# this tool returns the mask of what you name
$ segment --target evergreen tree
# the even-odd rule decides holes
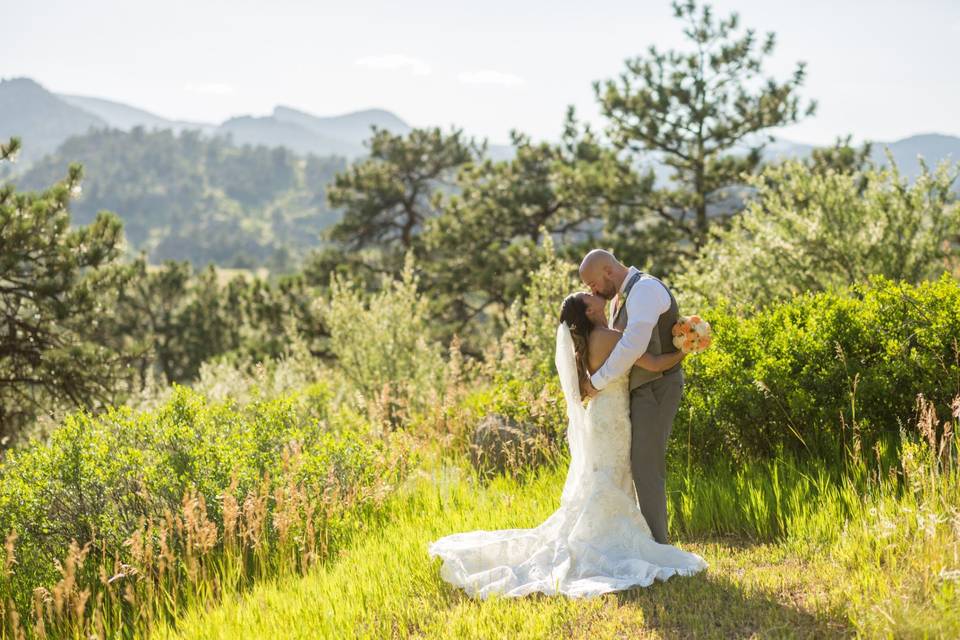
[[[7,143],[0,143],[0,161],[9,161],[14,162],[21,148],[21,142],[19,138],[15,137],[10,139]]]
[[[150,368],[154,367],[166,382],[186,383],[196,378],[203,362],[222,356],[239,355],[258,361],[282,356],[295,337],[303,339],[313,355],[325,356],[326,331],[314,303],[317,293],[302,276],[284,277],[273,286],[262,279],[237,276],[222,284],[216,269],[212,265],[195,273],[188,262],[167,261],[163,266],[150,268],[142,255],[133,265],[135,275],[122,290],[118,302],[118,335],[123,336],[125,345],[143,345],[137,362],[141,385],[145,382]]]
[[[429,220],[423,237],[424,252],[429,258],[423,262],[426,286],[444,306],[443,316],[457,331],[482,314],[504,309],[521,296],[543,258],[544,239],[552,238],[563,255],[577,260],[586,247],[604,236],[604,221],[620,215],[618,202],[638,200],[651,185],[618,158],[615,151],[601,144],[587,127],[581,132],[572,110],[568,111],[563,137],[559,144],[533,143],[527,136],[513,131],[514,158],[505,161],[476,163],[464,167],[457,179],[458,191],[442,200],[442,214]]]
[[[103,211],[86,227],[70,228],[69,201],[79,192],[82,173],[80,165],[71,165],[67,177],[45,191],[17,193],[11,184],[0,187],[0,443],[7,443],[40,413],[58,406],[91,407],[113,400],[122,390],[128,357],[111,346],[111,330],[115,293],[129,275],[129,270],[117,262],[123,246],[122,226],[117,216]],[[16,140],[0,148],[0,156],[8,160],[20,145]]]
[[[425,222],[439,214],[438,198],[443,189],[452,189],[457,171],[463,166],[478,159],[484,150],[457,130],[445,135],[439,128],[429,129],[415,129],[405,136],[393,134],[384,130],[375,130],[369,143],[370,157],[339,174],[327,192],[330,206],[343,209],[343,219],[330,230],[329,237],[349,252],[372,250],[360,262],[372,268],[400,272],[403,254],[417,248],[418,237]],[[334,258],[347,259],[346,254]]]
[[[805,79],[804,65],[799,62],[791,78],[783,82],[761,77],[763,61],[774,51],[775,37],[771,32],[760,43],[752,29],[740,34],[738,14],[717,21],[710,7],[691,1],[673,4],[675,16],[686,24],[683,33],[692,46],[690,52],[661,51],[651,46],[646,56],[629,60],[619,79],[595,83],[594,88],[603,114],[609,121],[608,133],[616,146],[633,154],[650,154],[672,169],[671,183],[658,189],[657,196],[637,204],[634,221],[663,224],[687,254],[693,253],[706,242],[712,213],[724,218],[740,209],[739,199],[732,189],[743,184],[743,175],[757,171],[769,129],[789,124],[814,112],[815,102],[802,108],[796,92]]]

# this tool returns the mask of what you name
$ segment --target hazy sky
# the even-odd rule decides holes
[[[266,115],[276,104],[285,104],[324,116],[370,107],[388,108],[414,126],[457,124],[470,133],[503,143],[513,127],[539,138],[558,136],[566,106],[573,103],[584,118],[597,121],[592,81],[617,75],[625,58],[642,53],[651,43],[663,48],[682,46],[682,34],[666,0],[411,1],[199,0],[0,0],[0,14],[6,27],[0,40],[0,77],[31,76],[53,91],[103,97],[125,102],[170,118],[215,121],[242,114]],[[738,0],[712,3],[720,15],[737,10],[745,26],[778,33],[778,48],[767,70],[782,80],[799,59],[808,63],[808,79],[802,94],[819,102],[818,115],[778,134],[797,141],[826,144],[840,134],[852,133],[856,139],[890,140],[928,131],[960,135],[960,0]]]

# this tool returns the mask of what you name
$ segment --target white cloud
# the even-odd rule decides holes
[[[220,83],[205,83],[203,84],[188,84],[184,85],[184,89],[189,92],[199,94],[223,96],[233,94],[235,90],[231,85]]]
[[[516,75],[492,70],[479,70],[460,73],[458,77],[461,83],[468,84],[483,84],[507,86],[516,86],[524,84],[524,79]]]
[[[401,54],[387,54],[378,56],[368,56],[357,59],[354,64],[371,69],[380,70],[404,70],[409,71],[415,75],[423,76],[431,74],[431,68],[427,63],[422,60]]]

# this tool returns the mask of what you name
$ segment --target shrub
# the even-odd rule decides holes
[[[428,312],[428,301],[419,290],[412,260],[408,257],[400,280],[386,279],[380,292],[369,295],[355,282],[336,276],[332,279],[329,305],[325,315],[330,331],[330,348],[337,360],[338,368],[368,403],[378,405],[392,424],[400,424],[408,410],[421,411],[439,396],[444,370],[442,348],[431,336],[431,318]]]
[[[506,314],[507,328],[499,342],[497,351],[488,355],[493,373],[502,380],[510,379],[527,380],[538,386],[542,380],[557,378],[554,362],[556,331],[559,322],[560,308],[565,296],[585,288],[574,278],[575,266],[557,257],[549,236],[543,244],[544,259],[526,287],[523,298],[515,301]]]
[[[960,335],[960,285],[946,274],[940,280],[913,285],[875,277],[869,283],[843,291],[802,295],[791,301],[773,305],[745,319],[723,306],[704,313],[714,326],[715,348],[685,361],[688,384],[674,431],[686,431],[692,452],[700,459],[724,456],[769,456],[780,448],[840,460],[846,450],[867,449],[879,440],[896,440],[898,429],[911,419],[917,394],[922,392],[942,414],[949,412],[949,403],[960,391],[960,365],[957,340]]]
[[[272,399],[261,397],[240,408],[234,401],[212,402],[188,388],[176,386],[170,400],[152,412],[137,413],[123,406],[96,418],[84,413],[73,415],[43,443],[37,442],[10,454],[0,466],[0,531],[16,533],[15,571],[0,583],[0,601],[12,600],[25,615],[33,588],[51,585],[65,576],[56,569],[61,558],[74,557],[75,596],[109,594],[103,575],[139,576],[130,585],[139,596],[153,588],[167,589],[169,602],[151,602],[148,606],[168,611],[190,590],[209,598],[252,577],[303,569],[340,546],[405,471],[404,448],[369,437],[370,425],[348,409],[329,406],[330,390],[322,383]],[[168,546],[162,577],[137,554],[147,544]],[[197,565],[229,550],[240,568],[212,565],[217,577],[193,575]],[[231,550],[231,531],[247,531]],[[114,605],[123,607],[124,583]],[[79,554],[91,556],[82,570]],[[81,610],[86,617],[100,605]]]
[[[832,171],[814,172],[800,161],[769,168],[751,182],[758,190],[757,197],[728,229],[717,233],[692,264],[688,264],[673,281],[677,288],[692,304],[715,303],[724,298],[736,305],[752,307],[810,291],[816,292],[866,281],[869,276],[878,275],[914,283],[934,278],[957,263],[960,222],[960,209],[953,190],[960,167],[942,164],[936,172],[925,171],[910,185],[895,168],[846,173]]]
[[[573,277],[574,266],[556,256],[552,242],[548,237],[543,246],[545,258],[525,289],[525,296],[513,304],[506,314],[508,326],[502,337],[486,355],[484,367],[489,384],[467,396],[460,404],[460,421],[471,424],[472,432],[462,435],[456,444],[469,449],[472,456],[486,472],[486,460],[502,459],[503,464],[493,466],[514,475],[545,463],[557,463],[566,447],[566,410],[554,362],[556,329],[559,321],[560,304],[567,295],[582,288]],[[508,453],[503,454],[501,440],[475,432],[485,417],[495,417],[495,421],[513,425],[522,436],[518,441],[507,444]]]

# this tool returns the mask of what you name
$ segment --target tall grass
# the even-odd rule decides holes
[[[871,478],[865,493],[850,485],[829,491],[830,480],[790,471],[787,462],[751,461],[739,474],[720,471],[673,478],[671,491],[690,491],[691,520],[684,521],[674,509],[675,543],[702,554],[712,565],[706,574],[594,599],[542,598],[473,600],[441,580],[437,563],[428,558],[425,547],[432,539],[457,531],[535,526],[556,508],[565,469],[562,465],[515,477],[503,475],[487,482],[458,466],[419,472],[406,491],[390,499],[384,530],[359,538],[336,562],[319,567],[302,578],[265,583],[241,598],[209,611],[196,610],[155,634],[161,638],[413,638],[660,637],[728,638],[733,637],[957,637],[960,630],[956,568],[960,526],[960,475],[954,447],[948,466],[938,465],[928,446],[909,437],[897,483]],[[764,513],[776,510],[776,493],[765,488],[774,476],[785,488],[780,504],[790,505],[791,497],[805,505],[783,521],[786,529],[774,534]],[[717,524],[738,535],[715,532]],[[912,517],[890,520],[907,511]]]
[[[442,466],[429,465],[397,495],[312,494],[294,482],[276,483],[264,478],[255,490],[238,497],[233,485],[219,497],[223,524],[214,523],[203,496],[185,494],[179,509],[142,525],[126,540],[127,558],[111,557],[93,544],[73,545],[61,564],[61,579],[33,592],[29,609],[16,609],[4,592],[0,638],[173,636],[200,637],[442,637],[452,629],[464,637],[567,635],[585,621],[604,622],[610,597],[591,604],[535,598],[517,602],[473,602],[444,583],[425,553],[426,542],[447,533],[470,529],[534,526],[556,507],[565,464],[487,479],[457,465],[462,458],[447,451],[440,456]],[[894,464],[869,470],[864,459],[851,460],[844,475],[819,464],[787,458],[679,470],[670,476],[671,530],[679,544],[707,555],[714,576],[666,591],[651,590],[638,597],[666,611],[684,599],[738,597],[738,605],[716,627],[732,634],[744,620],[757,615],[758,624],[805,624],[803,636],[844,634],[953,637],[960,632],[960,471],[954,420],[939,422],[921,400],[919,431],[905,434]],[[785,557],[796,557],[810,573],[790,588],[808,590],[806,610],[773,606],[776,594],[737,596],[736,575],[758,571],[751,563],[776,566]],[[682,619],[686,634],[711,636],[716,631],[691,612]],[[17,539],[7,538],[4,577],[16,570]],[[299,465],[296,449],[284,454],[284,469]],[[649,623],[631,618],[630,626]]]
[[[928,417],[919,432],[902,433],[903,443],[888,468],[871,470],[863,459],[851,460],[846,477],[819,464],[787,459],[749,461],[737,469],[719,465],[670,475],[671,531],[677,544],[702,554],[712,564],[706,575],[586,601],[549,598],[475,601],[443,582],[425,550],[428,541],[456,531],[536,526],[557,507],[565,465],[485,480],[448,456],[442,466],[419,471],[404,491],[389,500],[384,529],[358,538],[336,561],[316,568],[303,578],[272,581],[211,611],[191,610],[184,619],[157,632],[163,638],[285,637],[289,638],[398,637],[450,638],[631,637],[657,632],[650,624],[664,626],[669,637],[783,636],[790,637],[957,637],[960,632],[960,452],[952,435],[956,419],[937,424]]]
[[[83,414],[72,416],[48,440],[12,453],[0,467],[0,523],[5,541],[0,572],[0,638],[135,637],[148,632],[160,621],[173,620],[194,607],[205,608],[264,579],[304,573],[317,564],[326,561],[358,533],[377,526],[384,499],[407,473],[409,448],[403,434],[369,434],[370,425],[346,409],[329,407],[329,392],[320,384],[269,400],[258,396],[244,407],[233,401],[214,403],[185,388],[177,388],[169,400],[150,413],[115,410],[96,418]]]
[[[110,549],[95,537],[81,546],[73,541],[66,556],[58,565],[61,576],[53,585],[35,587],[28,611],[18,610],[13,601],[19,594],[9,591],[17,564],[17,533],[12,531],[6,538],[0,613],[0,638],[135,637],[154,628],[158,623],[176,619],[191,609],[210,607],[227,595],[239,593],[261,579],[299,575],[328,558],[358,532],[376,527],[388,487],[341,487],[331,482],[321,495],[295,480],[294,469],[303,461],[294,447],[284,454],[284,470],[289,472],[287,481],[278,483],[266,475],[253,492],[240,496],[235,480],[221,496],[222,526],[212,519],[203,496],[189,491],[176,511],[168,510],[160,520],[144,521],[123,543],[124,550]]]

